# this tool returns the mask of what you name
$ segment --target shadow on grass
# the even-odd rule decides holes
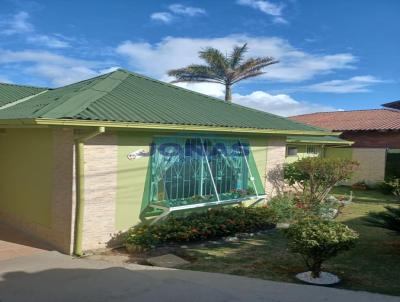
[[[400,238],[383,229],[367,226],[361,217],[354,218],[342,217],[342,221],[360,233],[360,239],[355,248],[345,252],[325,263],[324,270],[337,274],[343,281],[337,286],[341,288],[369,291],[395,295],[400,295],[400,285],[398,275],[400,271]],[[186,269],[215,272],[219,272],[278,281],[299,282],[294,278],[294,274],[307,270],[300,255],[293,254],[288,251],[286,240],[282,231],[277,230],[268,235],[264,235],[235,244],[230,244],[223,246],[188,250],[187,253],[196,259],[192,264],[188,265]]]

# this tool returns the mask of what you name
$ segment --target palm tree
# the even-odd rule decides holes
[[[209,47],[199,52],[199,57],[205,61],[208,65],[193,64],[183,68],[171,70],[167,74],[176,78],[172,83],[185,82],[208,82],[221,84],[225,86],[225,101],[232,102],[232,95],[231,86],[242,80],[258,76],[264,73],[262,70],[266,66],[278,63],[278,61],[271,57],[260,57],[244,59],[244,55],[248,51],[247,42],[242,46],[235,46],[231,54],[227,55],[224,55],[217,49]]]

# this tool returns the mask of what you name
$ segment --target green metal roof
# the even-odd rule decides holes
[[[287,136],[287,142],[290,143],[308,143],[315,144],[336,145],[351,145],[354,143],[353,142],[341,139],[341,138],[333,136]]]
[[[27,86],[18,85],[12,84],[0,83],[0,107],[4,106],[11,103],[24,98],[34,95],[46,90],[46,88],[42,88]]]
[[[0,110],[0,119],[64,119],[140,123],[147,123],[208,126],[248,128],[285,130],[308,131],[329,131],[323,129],[292,121],[288,119],[261,111],[230,103],[172,85],[123,70],[119,70],[87,80],[59,88],[52,89],[5,109]]]

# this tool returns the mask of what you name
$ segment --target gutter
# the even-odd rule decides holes
[[[83,232],[84,212],[85,202],[84,195],[85,191],[84,182],[85,171],[84,173],[84,145],[86,141],[99,135],[105,133],[105,127],[98,127],[95,131],[81,137],[75,138],[75,169],[76,195],[75,218],[74,236],[73,253],[78,256],[83,256],[82,247]]]
[[[205,131],[209,132],[230,133],[243,133],[263,135],[273,135],[310,136],[339,136],[342,132],[331,132],[323,129],[309,130],[296,130],[274,129],[245,128],[237,127],[208,126],[200,125],[161,124],[157,123],[127,122],[98,121],[92,120],[60,119],[35,118],[37,119],[22,119],[0,120],[0,128],[14,127],[18,127],[18,125],[25,127],[29,125],[37,127],[37,126],[48,127],[57,126],[68,127],[104,127],[116,129],[132,129],[158,131],[188,131],[201,132]]]

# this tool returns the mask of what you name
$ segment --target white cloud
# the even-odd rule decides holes
[[[317,75],[330,73],[336,70],[343,69],[353,68],[352,64],[356,62],[356,58],[350,53],[323,54],[319,53],[310,53],[297,49],[287,41],[283,39],[275,37],[252,37],[244,35],[232,35],[230,36],[215,38],[190,38],[166,37],[159,42],[154,44],[143,42],[137,43],[130,41],[126,41],[122,43],[116,48],[116,52],[128,59],[131,66],[136,70],[154,77],[160,78],[165,75],[169,69],[183,67],[193,63],[203,63],[198,57],[198,51],[208,46],[214,47],[220,49],[223,53],[228,52],[236,45],[248,43],[249,49],[248,56],[271,56],[279,60],[280,63],[269,66],[265,69],[266,73],[257,79],[284,82],[299,82],[305,80],[311,79]]]
[[[22,11],[14,15],[8,20],[0,21],[0,25],[3,29],[1,31],[2,34],[9,35],[27,33],[32,32],[34,29],[33,25],[28,21],[30,15],[26,12]]]
[[[302,90],[317,92],[340,93],[349,93],[368,92],[370,86],[378,83],[382,83],[383,81],[373,76],[369,75],[363,76],[357,76],[344,80],[332,80],[319,83],[307,86],[302,88]]]
[[[0,83],[6,83],[11,84],[12,82],[8,77],[0,75]]]
[[[305,101],[300,101],[296,100],[289,95],[285,94],[281,94],[273,95],[263,91],[255,91],[247,95],[233,94],[233,98],[234,102],[242,105],[256,109],[261,110],[283,116],[289,116],[309,113],[325,111],[333,111],[338,110],[331,106],[327,106],[319,104],[312,103]]]
[[[10,69],[10,64],[17,64],[16,67],[19,71],[34,77],[42,78],[49,82],[55,86],[60,86],[69,84],[108,72],[114,71],[117,67],[103,68],[107,66],[107,62],[102,62],[83,60],[65,56],[46,51],[29,50],[21,51],[0,50],[0,64],[8,64]]]
[[[150,18],[153,20],[168,24],[172,22],[173,18],[172,14],[168,12],[156,12],[152,14],[151,14]]]
[[[288,116],[325,111],[334,111],[339,110],[331,106],[327,106],[304,101],[295,100],[294,98],[286,94],[278,94],[276,95],[270,94],[264,91],[254,91],[245,95],[237,93],[233,93],[233,102],[241,105],[275,114],[283,116]],[[224,98],[224,87],[221,85],[209,83],[178,83],[174,85],[219,98]]]
[[[207,14],[205,13],[207,12],[203,9],[198,7],[187,6],[180,4],[175,3],[177,4],[172,4],[168,6],[168,12],[166,11],[152,13],[150,16],[151,19],[157,21],[161,22],[165,24],[168,24],[175,20],[180,16],[185,17],[194,17]]]
[[[16,14],[9,19],[5,19],[5,21],[0,21],[0,33],[8,36],[17,34],[25,36],[26,42],[36,45],[43,46],[51,48],[65,48],[70,47],[69,43],[59,35],[58,36],[53,34],[49,35],[42,34],[38,33],[33,25],[29,21],[30,15],[26,12],[23,11]]]
[[[168,7],[170,11],[174,13],[179,15],[183,15],[192,17],[206,14],[206,12],[204,9],[197,7],[185,6],[181,4],[173,4]]]
[[[282,11],[284,7],[284,5],[280,4],[275,4],[269,1],[263,0],[236,0],[239,5],[247,6],[260,11],[266,14],[274,17],[273,19],[274,23],[287,24],[288,22],[282,16]]]
[[[25,72],[34,75],[42,77],[50,80],[54,86],[62,86],[93,77],[99,74],[99,73],[92,69],[84,66],[68,66],[48,64],[39,64],[25,69]]]
[[[27,41],[30,43],[42,45],[46,46],[50,48],[67,48],[71,46],[67,41],[64,41],[58,38],[53,36],[43,35],[40,34],[38,35],[27,36]]]

